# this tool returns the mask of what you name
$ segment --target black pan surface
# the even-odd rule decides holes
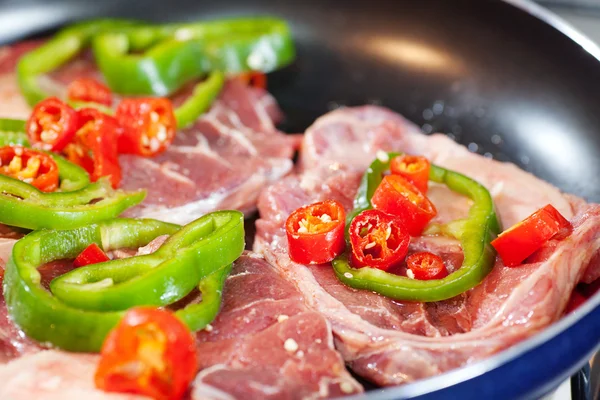
[[[564,190],[600,202],[600,114],[597,110],[596,96],[600,91],[600,66],[597,59],[558,30],[520,9],[502,1],[430,0],[347,0],[343,1],[205,0],[86,1],[82,0],[0,0],[0,44],[45,33],[74,20],[106,16],[136,18],[158,21],[181,21],[227,16],[271,14],[285,18],[292,24],[298,50],[296,64],[269,76],[269,90],[275,95],[287,117],[281,128],[288,132],[302,132],[319,116],[336,107],[369,103],[381,104],[401,113],[422,127],[425,132],[444,132],[473,151],[504,161],[511,161]]]

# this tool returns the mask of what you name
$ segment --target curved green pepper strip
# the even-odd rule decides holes
[[[22,93],[29,105],[33,106],[45,98],[55,94],[48,91],[40,81],[41,75],[48,73],[60,67],[72,59],[88,46],[93,36],[105,31],[112,31],[132,26],[139,23],[135,21],[112,19],[104,19],[82,22],[71,26],[62,30],[52,38],[37,48],[23,55],[19,61],[17,67],[18,82]]]
[[[350,266],[347,255],[343,254],[334,260],[332,264],[336,275],[340,281],[353,288],[369,290],[397,300],[403,300],[427,302],[439,301],[451,298],[468,290],[480,283],[493,267],[496,253],[490,243],[499,232],[499,223],[495,213],[492,197],[487,189],[474,180],[456,172],[432,165],[429,180],[444,184],[452,190],[471,198],[473,202],[463,226],[460,238],[464,259],[460,268],[443,279],[435,280],[417,280],[393,274],[374,268],[363,268],[357,269]],[[383,173],[389,166],[389,162],[375,160],[363,178],[357,197],[364,197],[355,201],[355,206],[361,207],[358,211],[354,209],[351,215],[355,215],[370,207],[370,199],[377,186],[382,179]],[[398,154],[388,153],[390,160]]]
[[[144,199],[146,191],[127,192],[112,189],[109,181],[104,178],[81,189],[69,192],[59,192],[45,193],[26,183],[0,174],[0,223],[30,229],[48,228],[53,229],[71,229],[104,220],[115,218],[128,208],[138,204]]]
[[[183,104],[176,108],[174,112],[178,128],[184,128],[195,122],[199,116],[207,110],[220,92],[225,82],[225,77],[223,73],[219,71],[213,71],[205,81],[199,83],[195,86],[192,94]]]
[[[232,265],[226,265],[207,276],[200,281],[198,285],[198,289],[202,294],[202,303],[190,304],[182,310],[177,311],[176,314],[188,327],[191,331],[197,331],[204,328],[214,320],[218,313],[220,308],[222,297],[222,293],[225,282],[232,268]]]
[[[253,18],[212,21],[189,24],[178,24],[140,27],[96,35],[93,41],[93,50],[98,65],[111,89],[117,93],[137,95],[155,95],[164,96],[174,92],[187,82],[200,77],[208,72],[217,70],[229,73],[237,73],[250,70],[269,72],[279,67],[289,64],[296,56],[288,25],[282,20],[270,18]],[[144,54],[131,54],[131,51],[144,51]]]
[[[180,226],[153,220],[115,219],[73,230],[42,230],[31,233],[16,243],[6,269],[4,280],[4,292],[9,314],[16,324],[32,339],[72,351],[99,351],[107,334],[118,322],[125,311],[96,311],[84,310],[62,302],[41,285],[41,277],[37,269],[44,264],[58,259],[73,258],[91,243],[96,243],[106,251],[127,247],[137,247],[145,245],[158,236],[176,234]],[[202,292],[202,303],[192,304],[174,313],[193,330],[201,329],[214,319],[220,305],[222,285],[231,268],[230,263],[204,273],[204,278],[195,283]],[[177,268],[177,260],[186,265],[190,258],[179,259],[180,253],[196,253],[195,261],[208,252],[215,251],[227,256],[227,260],[235,260],[244,249],[229,248],[225,245],[210,248],[194,243],[194,235],[179,238],[180,251],[172,254],[174,260],[172,266]],[[231,218],[243,220],[243,216],[238,211],[222,211],[220,215],[228,214]],[[215,235],[209,241],[217,246],[219,241],[219,231],[215,228]],[[204,270],[203,264],[192,264],[200,270]],[[202,218],[212,218],[210,214]],[[242,231],[240,237],[242,241],[244,236]]]
[[[110,261],[79,268],[54,279],[50,286],[52,293],[63,302],[81,309],[110,311],[127,309],[137,305],[149,305],[162,306],[175,302],[189,293],[199,281],[220,267],[230,264],[239,257],[244,248],[244,236],[243,217],[240,213],[226,212],[215,212],[199,219],[181,229],[173,235],[155,252],[149,255]]]

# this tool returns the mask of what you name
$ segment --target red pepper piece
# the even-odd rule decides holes
[[[344,230],[345,212],[342,205],[336,201],[330,200],[309,205],[298,209],[289,216],[286,222],[286,231],[290,258],[295,262],[303,264],[320,264],[332,261],[337,256],[342,253],[345,247]]]
[[[59,180],[59,172],[57,164],[48,154],[19,146],[5,146],[0,148],[0,174],[12,177],[28,183],[45,192],[52,192],[58,188]]]
[[[393,158],[390,164],[390,169],[393,174],[402,176],[415,185],[423,194],[427,194],[430,169],[430,163],[428,159],[422,156],[402,155]]]
[[[237,77],[240,81],[249,86],[250,86],[262,89],[266,89],[267,85],[267,79],[266,74],[256,71],[252,71],[239,74]]]
[[[91,102],[109,106],[112,104],[112,95],[111,91],[107,86],[92,78],[79,78],[69,83],[67,90],[67,96],[70,100],[86,102]]]
[[[194,337],[184,324],[169,311],[146,307],[132,308],[127,312],[119,324],[107,337],[101,351],[101,358],[95,376],[95,383],[98,388],[107,391],[139,394],[160,400],[173,400],[182,398],[197,371],[197,357]]]
[[[368,210],[362,212],[353,219],[349,228],[351,247],[352,247],[351,262],[355,268],[366,267],[371,267],[383,270],[387,270],[397,265],[404,260],[407,253],[410,240],[409,235],[402,230],[402,221],[397,217],[378,210]]]
[[[74,141],[65,148],[65,152],[69,160],[81,166],[89,172],[92,181],[96,181],[103,176],[110,176],[111,183],[114,188],[118,187],[121,180],[121,169],[118,161],[117,144],[117,122],[113,117],[106,115],[95,109],[91,108],[85,108],[78,111],[81,124],[76,133]]]
[[[442,259],[438,256],[429,252],[418,252],[409,256],[406,261],[408,270],[410,270],[415,279],[422,280],[442,279],[448,275],[448,271]]]
[[[431,202],[422,192],[409,181],[400,175],[389,175],[384,177],[382,181],[375,191],[371,201],[374,208],[390,214],[398,216],[402,221],[404,227],[411,236],[419,236],[429,221],[438,213],[435,207]]]
[[[136,99],[125,99],[119,105],[116,112],[116,117],[122,130],[118,143],[118,149],[120,153],[134,154],[144,156],[154,156],[163,152],[175,138],[177,122],[174,115],[171,101],[165,98],[140,98]]]
[[[109,261],[110,259],[106,254],[96,243],[92,243],[78,255],[75,259],[73,263],[74,267],[80,267],[88,265],[93,264]]]
[[[527,218],[501,233],[491,244],[497,251],[506,266],[512,267],[520,264],[553,237],[562,230],[570,229],[571,225],[553,206],[549,204],[535,212]]]
[[[77,112],[72,108],[57,98],[53,97],[44,100],[35,106],[26,124],[26,130],[32,146],[40,148],[44,150],[58,152],[64,149],[67,144],[72,140],[79,125],[78,116]]]

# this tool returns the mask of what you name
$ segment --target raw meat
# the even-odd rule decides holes
[[[301,294],[293,285],[283,279],[271,265],[257,255],[250,253],[237,260],[225,287],[223,308],[211,327],[198,334],[199,343],[198,347],[201,371],[195,381],[192,397],[199,400],[209,398],[230,399],[239,398],[282,399],[310,399],[332,397],[361,392],[362,388],[348,373],[340,356],[333,348],[333,340],[329,324],[323,316],[308,309],[303,303]]]
[[[238,209],[249,214],[255,210],[257,197],[264,186],[277,180],[289,172],[293,165],[291,158],[298,144],[298,138],[284,134],[276,130],[274,123],[282,117],[274,99],[265,90],[249,87],[236,80],[230,80],[226,84],[218,100],[209,111],[192,126],[178,132],[174,143],[166,152],[155,158],[145,158],[129,155],[119,156],[123,172],[122,188],[130,190],[145,188],[149,194],[142,204],[127,212],[125,216],[154,218],[182,224],[189,222],[208,212],[218,209]],[[20,95],[14,71],[19,56],[39,44],[25,42],[14,46],[0,48],[0,117],[27,118],[29,109]],[[42,77],[43,82],[58,95],[64,94],[64,85],[79,77],[91,77],[102,79],[94,65],[91,55],[87,53],[46,77]],[[189,87],[174,95],[174,103],[181,103],[191,91]]]
[[[424,136],[402,118],[383,108],[369,106],[337,110],[322,117],[308,130],[302,148],[302,174],[289,176],[266,190],[260,197],[255,250],[262,253],[286,278],[300,289],[308,306],[327,317],[332,325],[337,347],[346,361],[356,373],[380,385],[401,384],[441,373],[485,358],[539,331],[560,317],[574,287],[598,252],[600,245],[600,207],[563,194],[559,190],[510,164],[502,164],[471,153],[443,135]],[[399,151],[425,155],[436,164],[462,172],[478,180],[492,192],[503,226],[509,226],[550,202],[573,222],[574,232],[565,240],[553,240],[518,268],[507,268],[498,260],[493,271],[479,286],[464,294],[445,301],[427,304],[394,301],[370,292],[348,288],[336,279],[330,266],[307,266],[295,264],[289,260],[283,224],[290,212],[302,205],[324,199],[337,199],[349,210],[362,172],[376,156],[378,150]],[[440,213],[435,221],[442,222],[463,217],[468,209],[468,201],[453,194],[443,186],[433,185],[430,194]],[[411,251],[426,249],[442,255],[451,270],[459,266],[462,259],[459,243],[455,240],[436,237],[422,237],[411,240]]]

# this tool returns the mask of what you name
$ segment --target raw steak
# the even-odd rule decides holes
[[[332,325],[337,348],[355,373],[382,385],[401,384],[441,373],[485,358],[539,331],[560,317],[575,285],[600,248],[600,207],[560,193],[557,189],[512,165],[492,161],[471,153],[443,135],[424,136],[399,116],[383,108],[369,106],[337,110],[322,117],[308,130],[302,148],[302,174],[289,176],[266,190],[260,197],[255,250],[260,252],[300,289],[308,306],[324,315]],[[289,214],[299,206],[323,199],[338,199],[349,210],[361,175],[380,149],[423,154],[436,164],[462,172],[478,180],[492,192],[503,225],[508,227],[550,202],[572,221],[575,230],[565,240],[552,240],[519,268],[506,268],[498,258],[493,271],[479,286],[464,294],[445,301],[427,304],[394,301],[370,292],[350,289],[336,279],[330,265],[306,266],[293,263],[289,258],[283,224]],[[430,195],[439,212],[434,222],[443,222],[466,216],[469,202],[440,185],[432,185]],[[457,240],[439,237],[419,237],[411,240],[411,251],[426,249],[441,255],[451,271],[460,266],[463,257]]]
[[[282,278],[273,267],[258,255],[249,253],[237,261],[225,287],[223,308],[211,327],[198,334],[199,343],[198,347],[201,371],[195,381],[192,397],[199,400],[208,398],[229,399],[237,398],[284,399],[308,399],[332,397],[361,392],[362,388],[348,373],[340,356],[334,349],[330,325],[324,317],[306,307],[303,303],[301,294],[293,285]]]
[[[201,118],[192,126],[178,132],[174,143],[166,152],[155,158],[145,158],[129,155],[119,156],[123,172],[122,188],[132,190],[143,188],[148,190],[148,196],[141,205],[127,212],[125,216],[154,218],[179,223],[187,223],[208,212],[218,209],[238,209],[248,214],[255,210],[257,197],[263,187],[287,174],[292,168],[293,164],[291,160],[299,139],[278,132],[273,124],[282,117],[275,100],[265,90],[249,87],[234,79],[227,82],[222,92],[210,111]],[[27,118],[29,110],[19,92],[14,70],[19,56],[39,44],[26,42],[9,47],[0,48],[0,117]],[[64,85],[79,77],[91,77],[102,79],[94,64],[91,54],[87,53],[41,80],[57,95],[64,95]],[[175,104],[181,103],[191,91],[191,87],[187,87],[172,97]]]

